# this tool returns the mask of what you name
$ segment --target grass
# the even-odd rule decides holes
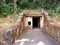
[[[0,26],[1,27],[4,29],[8,28],[11,24],[12,23],[1,23]]]
[[[57,24],[60,25],[60,13],[57,13],[53,18],[52,16],[53,21]]]
[[[9,23],[15,23],[18,17],[18,15],[17,14],[13,14],[10,18]]]
[[[1,23],[0,22],[0,27],[4,29],[6,29],[11,25],[15,23],[18,17],[18,15],[16,14],[12,14],[9,19],[9,22]],[[2,17],[2,19],[3,19],[3,18]]]

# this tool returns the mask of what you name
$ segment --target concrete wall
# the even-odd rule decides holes
[[[37,17],[35,16],[33,16],[31,17],[28,16],[24,18],[24,23],[26,24],[24,24],[26,28],[33,29],[33,17]],[[44,20],[44,16],[40,16],[40,20],[39,18],[40,22],[39,21],[40,25],[39,24],[40,28],[42,28],[44,24],[43,25]],[[31,22],[31,25],[28,25],[28,22]]]
[[[43,15],[41,10],[26,10],[22,11],[24,12],[24,17],[25,15],[24,20],[25,25],[26,29],[28,27],[30,27],[31,30],[33,27],[33,23],[32,20],[33,22],[33,17],[40,17],[40,28],[42,28],[44,24],[43,25],[44,21],[44,15]],[[31,25],[28,25],[28,21],[30,21],[31,21]],[[28,20],[28,19],[29,19],[30,20]]]
[[[25,17],[24,19],[25,27],[32,29],[32,17]],[[31,22],[31,25],[28,24],[28,22]]]
[[[24,26],[23,17],[23,13],[20,13],[20,15],[15,23],[15,24],[12,25],[7,29],[3,32],[2,37],[0,41],[0,45],[11,45],[19,38],[17,37],[21,37],[20,36],[24,31]]]
[[[40,17],[40,27],[41,29],[44,25],[44,15]]]
[[[49,17],[47,12],[45,11],[43,12],[45,16],[44,19],[44,28],[43,26],[42,31],[49,35],[53,38],[58,42],[60,43],[60,25],[55,24],[51,18]]]

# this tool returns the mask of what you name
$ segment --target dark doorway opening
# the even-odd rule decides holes
[[[33,17],[33,28],[40,28],[40,17]]]

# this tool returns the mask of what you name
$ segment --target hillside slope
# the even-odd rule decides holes
[[[60,13],[55,16],[53,17],[52,18],[55,23],[60,25]]]

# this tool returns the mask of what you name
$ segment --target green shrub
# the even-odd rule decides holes
[[[49,10],[49,16],[54,17],[56,14],[56,10]]]
[[[12,14],[14,12],[14,8],[13,3],[5,4],[7,3],[1,2],[0,3],[0,17],[5,17]]]

